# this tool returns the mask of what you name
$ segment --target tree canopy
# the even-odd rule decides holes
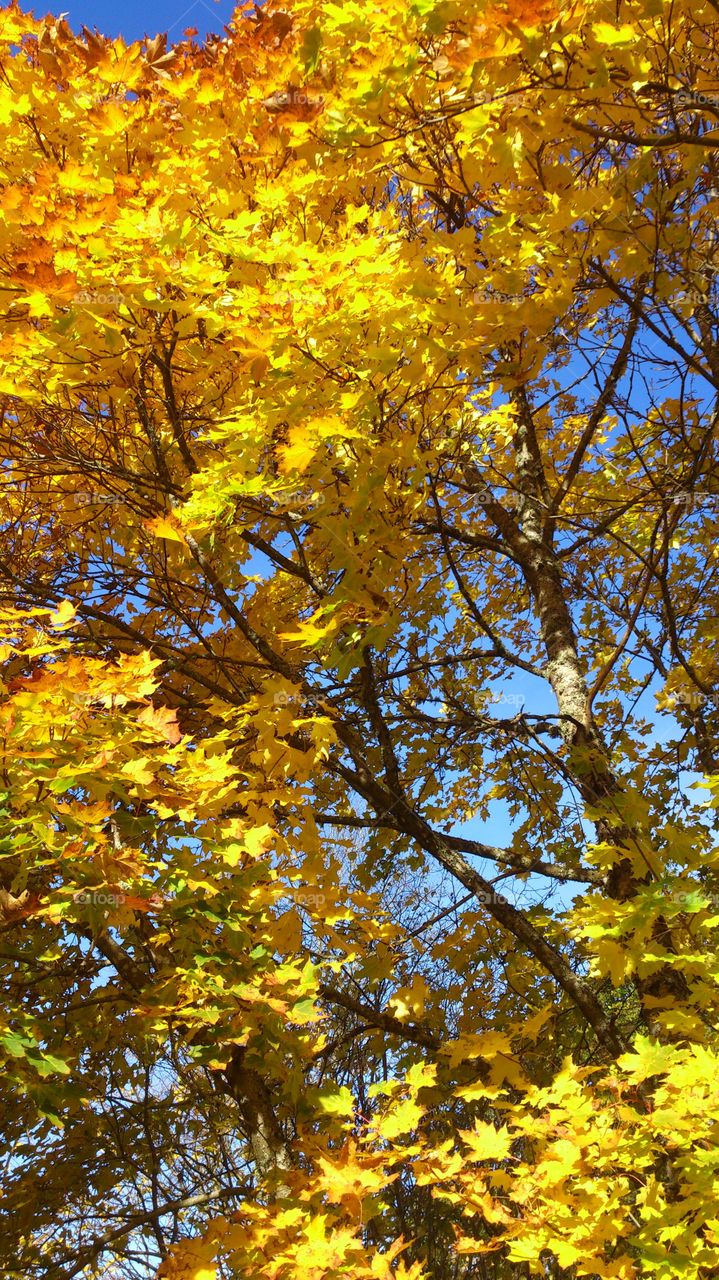
[[[718,6],[711,0],[380,0],[271,0],[240,8],[221,38],[121,42],[10,6],[0,11],[0,964],[6,996],[0,1020],[4,1269],[11,1280],[524,1280],[708,1280],[719,1275],[717,1001],[719,898],[719,559]]]

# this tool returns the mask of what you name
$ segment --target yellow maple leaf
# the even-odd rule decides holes
[[[611,939],[604,938],[597,941],[595,967],[600,974],[609,974],[614,987],[620,986],[626,979],[633,967],[633,958],[620,944]]]
[[[13,115],[27,115],[32,111],[33,105],[31,98],[26,94],[17,95],[12,89],[3,85],[0,91],[0,124],[5,125],[9,123]]]
[[[142,757],[127,762],[122,768],[121,772],[137,785],[146,786],[153,782],[154,778],[154,772],[147,757]]]
[[[169,1256],[162,1265],[157,1276],[163,1280],[217,1280],[217,1268],[213,1260],[216,1250],[216,1246],[213,1241],[201,1241],[191,1239],[174,1246]]]
[[[55,308],[44,293],[39,290],[33,290],[25,296],[22,300],[27,306],[31,317],[36,318],[42,318],[54,315]]]
[[[592,24],[592,31],[596,39],[607,46],[635,43],[638,37],[638,32],[636,27],[630,24],[617,25],[609,22],[603,21]]]
[[[451,1066],[455,1066],[464,1061],[481,1057],[490,1060],[498,1053],[511,1053],[511,1038],[503,1032],[489,1032],[484,1034],[470,1035],[464,1035],[442,1046],[441,1052],[448,1057]]]
[[[430,989],[424,978],[420,975],[415,975],[411,984],[395,992],[388,1003],[389,1007],[395,1016],[401,1020],[421,1017],[428,997],[430,993]]]
[[[318,611],[300,624],[297,631],[280,633],[280,638],[298,642],[304,647],[309,647],[338,629],[342,621],[339,617],[332,617],[323,624],[319,620],[323,615]]]
[[[272,932],[274,945],[281,953],[286,954],[296,952],[300,949],[302,940],[302,924],[301,919],[296,909],[291,908],[276,919]]]
[[[461,1131],[461,1136],[470,1148],[471,1158],[477,1160],[501,1160],[506,1158],[510,1152],[513,1136],[506,1127],[496,1128],[492,1125],[478,1120],[473,1131]]]
[[[383,1189],[397,1174],[388,1176],[382,1168],[367,1168],[354,1161],[351,1148],[346,1154],[343,1164],[325,1157],[319,1157],[318,1163],[324,1175],[328,1194],[340,1201],[346,1198],[362,1199]]]
[[[72,626],[75,620],[76,614],[76,607],[68,600],[64,600],[50,616],[50,624],[57,630],[65,630]]]
[[[376,1125],[376,1130],[379,1137],[385,1140],[391,1140],[416,1128],[417,1123],[426,1112],[426,1108],[419,1105],[411,1099],[407,1099],[393,1106],[391,1110],[380,1118]]]
[[[305,427],[291,428],[289,435],[289,444],[281,449],[279,469],[282,474],[286,474],[291,471],[304,472],[315,455],[315,447]]]
[[[561,1267],[569,1267],[586,1257],[586,1248],[578,1248],[570,1242],[565,1240],[560,1240],[553,1243],[553,1250]]]
[[[149,532],[160,538],[180,543],[184,543],[185,539],[182,533],[178,527],[171,519],[166,516],[158,516],[150,520],[144,522],[145,529]]]
[[[274,837],[275,833],[274,829],[268,824],[264,824],[250,829],[243,833],[244,848],[249,853],[251,857],[256,858],[263,854]]]

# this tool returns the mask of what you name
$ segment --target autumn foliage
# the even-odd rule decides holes
[[[0,902],[3,1273],[13,1280],[525,1280],[708,1280],[719,1275],[717,1001],[719,731],[719,346],[719,11],[711,0],[502,0],[474,5],[458,0],[272,0],[238,9],[223,37],[125,43],[8,7],[0,12]]]

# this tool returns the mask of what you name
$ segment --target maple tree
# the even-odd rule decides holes
[[[0,964],[3,972],[3,1260],[9,1277],[162,1277],[166,1280],[491,1280],[719,1277],[717,1004],[719,659],[717,256],[719,65],[715,3],[683,0],[505,0],[499,3],[290,0],[240,8],[221,39],[124,43],[10,6],[0,12],[1,402]]]

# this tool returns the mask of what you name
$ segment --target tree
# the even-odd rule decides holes
[[[3,1028],[7,1269],[10,1276],[331,1279],[719,1276],[719,1237],[712,1193],[717,1146],[716,1002],[718,595],[716,170],[717,33],[712,3],[507,1],[474,12],[450,0],[378,5],[296,2],[239,9],[223,38],[129,44],[8,8],[2,12],[2,531],[2,959],[9,1001]]]

